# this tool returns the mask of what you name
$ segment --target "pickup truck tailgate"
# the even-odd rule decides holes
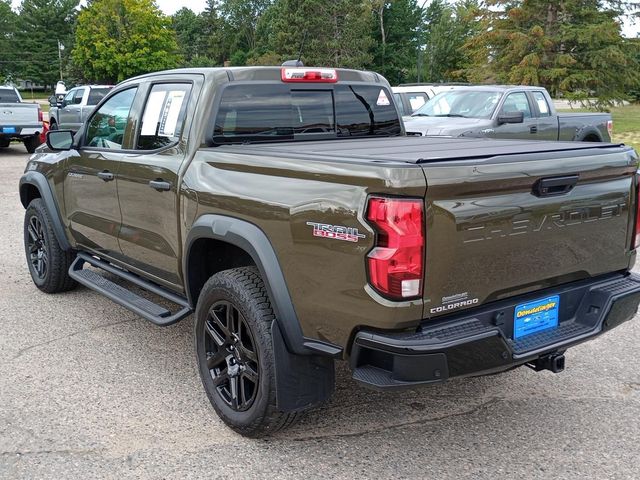
[[[555,152],[542,155],[514,154],[474,160],[428,161],[422,164],[427,181],[426,204],[426,268],[424,293],[426,317],[441,315],[539,289],[629,268],[635,254],[631,245],[634,220],[636,156],[630,150],[612,148]]]
[[[13,103],[0,103],[0,127],[14,127],[39,125],[38,114],[38,106],[35,104]]]

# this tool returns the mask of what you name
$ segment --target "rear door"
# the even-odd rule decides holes
[[[633,223],[630,207],[634,197],[633,177],[637,166],[631,165],[630,156],[619,149],[592,149],[570,152],[505,156],[477,161],[451,161],[423,164],[428,186],[426,197],[427,214],[425,300],[427,316],[437,315],[572,281],[629,268],[632,257],[630,227]],[[549,185],[547,178],[561,185],[547,190],[556,193],[565,184],[569,192],[563,194],[545,194],[541,186]]]
[[[551,107],[548,102],[545,95],[542,91],[529,91],[530,99],[536,113],[538,124],[538,131],[537,135],[540,140],[550,140],[554,141],[558,140],[558,117],[553,115],[552,114]]]
[[[135,151],[123,158],[117,181],[122,221],[119,243],[127,263],[155,278],[158,282],[176,286],[181,284],[180,242],[178,232],[179,221],[178,216],[179,172],[186,155],[186,139],[185,128],[188,108],[195,82],[201,82],[201,77],[196,76],[190,81],[182,78],[174,80],[168,79],[145,85],[145,101],[140,109],[134,147]]]
[[[79,151],[71,150],[66,161],[64,188],[64,200],[71,233],[78,243],[103,255],[114,257],[120,256],[118,238],[121,222],[121,216],[115,180],[122,160],[132,143],[133,122],[130,113],[138,88],[133,86],[120,91],[113,96],[89,119]]]

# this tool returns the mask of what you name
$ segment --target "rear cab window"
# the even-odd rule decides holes
[[[328,87],[321,84],[310,84],[303,86],[271,83],[230,84],[223,89],[220,103],[215,119],[213,133],[214,142],[219,144],[280,141],[383,136],[397,136],[403,133],[391,92],[384,86],[353,84],[334,84]]]
[[[0,90],[0,103],[21,103],[21,99],[13,88],[4,88]]]

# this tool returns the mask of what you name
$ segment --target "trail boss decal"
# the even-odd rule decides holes
[[[366,235],[360,234],[357,228],[311,222],[307,222],[306,224],[313,227],[313,236],[357,243],[360,238],[366,238]]]

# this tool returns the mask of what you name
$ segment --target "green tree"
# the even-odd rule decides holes
[[[10,0],[0,0],[0,84],[12,78],[15,67],[18,53],[14,48],[15,44],[14,39],[16,19],[16,14],[12,11]]]
[[[371,9],[373,16],[372,29],[373,46],[371,51],[373,58],[370,68],[382,74],[392,83],[401,83],[409,79],[410,72],[414,72],[417,60],[420,29],[422,21],[422,11],[416,0],[372,0]]]
[[[269,14],[273,22],[267,29],[270,33],[268,50],[275,53],[282,58],[297,58],[301,43],[305,39],[302,58],[307,65],[363,68],[371,64],[372,58],[370,51],[372,45],[370,3],[360,0],[279,0],[274,6],[274,11]]]
[[[69,52],[73,45],[73,30],[75,22],[78,0],[24,0],[20,6],[13,42],[9,51],[14,56],[16,75],[23,79],[45,85],[54,85],[60,78],[59,43],[65,48],[61,52],[63,67],[67,64]]]
[[[471,60],[467,51],[464,47],[467,42],[478,34],[480,26],[477,16],[480,8],[478,2],[474,0],[464,0],[452,5],[443,0],[435,0],[425,9],[424,43],[423,66],[424,78],[430,82],[448,82],[458,80],[465,80],[464,71]]]
[[[474,54],[474,62],[467,72],[470,77],[477,81],[491,81],[544,86],[555,96],[562,95],[572,99],[585,101],[595,96],[600,104],[610,104],[617,100],[626,98],[630,89],[637,84],[640,70],[628,42],[621,35],[618,17],[629,9],[635,8],[635,4],[628,2],[605,2],[597,0],[567,0],[560,2],[545,0],[491,0],[482,17],[484,31],[467,44]]]
[[[184,7],[179,10],[171,17],[172,27],[176,34],[176,40],[180,54],[185,64],[189,64],[205,52],[200,52],[204,25],[202,17],[188,8]]]
[[[171,20],[162,14],[153,0],[94,0],[79,12],[76,34],[76,46],[73,52],[73,60],[88,81],[115,82],[140,74],[175,67],[180,61],[175,31],[171,27]]]

